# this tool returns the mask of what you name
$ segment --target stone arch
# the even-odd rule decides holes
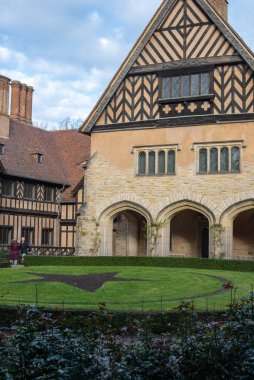
[[[151,223],[152,219],[151,213],[147,209],[141,205],[126,200],[115,203],[109,206],[99,215],[98,220],[101,230],[102,234],[101,249],[101,255],[112,256],[114,253],[114,243],[113,230],[114,222],[117,216],[121,215],[125,218],[128,225],[128,235],[126,238],[128,242],[128,245],[132,245],[130,246],[128,251],[129,255],[137,255],[140,249],[140,241],[135,242],[135,238],[140,240],[140,237],[143,227],[141,224],[143,220],[146,223]],[[146,254],[147,247],[144,247],[144,254]],[[137,228],[139,229],[139,233],[137,232]]]
[[[252,198],[246,199],[242,199],[242,194],[237,198],[239,202],[232,204],[227,208],[223,212],[220,219],[220,222],[225,229],[224,239],[223,243],[227,258],[233,258],[234,254],[233,250],[234,238],[234,223],[237,217],[245,212],[253,210],[254,212],[254,193]],[[239,257],[234,257],[237,258]]]
[[[117,207],[129,207],[134,209],[144,214],[144,216],[149,217],[149,218],[154,217],[154,212],[153,208],[150,207],[149,202],[137,196],[128,194],[120,194],[108,199],[104,202],[98,206],[96,216],[97,214],[97,220],[101,219],[102,218],[106,215],[108,211],[113,210]]]
[[[160,211],[157,218],[157,222],[163,224],[161,231],[161,236],[160,241],[158,247],[158,254],[162,256],[168,255],[170,251],[171,243],[171,223],[175,216],[182,213],[187,212],[194,214],[195,212],[197,215],[203,215],[204,219],[208,221],[205,222],[206,228],[210,226],[216,222],[216,218],[213,212],[207,207],[199,203],[188,200],[183,200],[169,204]],[[211,249],[211,240],[209,236],[209,231],[207,230],[207,244],[208,256]],[[201,220],[200,223],[201,226]]]
[[[158,217],[162,212],[164,210],[170,206],[179,204],[183,202],[186,202],[196,207],[197,206],[203,208],[204,212],[208,213],[212,215],[216,218],[218,214],[218,207],[215,202],[212,201],[207,197],[201,194],[195,193],[191,191],[180,191],[178,192],[172,192],[169,197],[165,198],[160,202],[156,208],[156,210]]]

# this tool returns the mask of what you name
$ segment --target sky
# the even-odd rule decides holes
[[[33,110],[33,120],[49,128],[56,128],[63,119],[69,116],[72,120],[85,119],[97,101],[103,91],[162,1],[162,0],[10,0],[0,0],[0,74],[34,87]],[[254,0],[229,0],[229,19],[231,24],[249,46],[254,50]]]

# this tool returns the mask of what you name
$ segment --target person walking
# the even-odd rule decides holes
[[[19,259],[20,257],[20,245],[18,241],[14,239],[15,240],[12,240],[10,247],[10,258],[12,262],[12,267],[16,267]]]
[[[23,260],[24,256],[30,252],[30,247],[28,243],[26,242],[25,237],[23,237],[21,238],[20,249],[20,253],[22,257]]]

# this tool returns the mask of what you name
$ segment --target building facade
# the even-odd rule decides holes
[[[91,136],[91,157],[86,166],[84,191],[85,199],[77,224],[77,254],[82,255],[99,255],[142,256],[149,255],[191,257],[218,257],[248,259],[254,258],[254,75],[254,55],[228,23],[228,2],[224,0],[164,0],[161,5],[82,127],[83,132]]]
[[[74,130],[58,131],[48,131],[32,126],[32,100],[33,88],[1,76],[0,81],[0,247],[6,247],[13,238],[20,240],[23,235],[32,247],[34,252],[47,253],[53,253],[74,254],[75,248],[76,218],[77,212],[83,202],[83,187],[81,183],[83,172],[82,163],[90,156],[90,138]],[[11,106],[9,111],[9,102]]]

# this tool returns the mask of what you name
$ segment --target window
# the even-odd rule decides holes
[[[10,244],[13,236],[13,228],[8,226],[0,226],[0,244]]]
[[[173,99],[178,98],[193,97],[205,95],[210,95],[210,73],[200,73],[202,74],[184,75],[180,76],[166,77],[162,78],[162,99]]]
[[[37,198],[35,196],[35,185],[34,185],[30,183],[24,183],[24,198],[27,199],[33,199]]]
[[[22,227],[21,232],[22,237],[24,237],[26,241],[29,245],[34,245],[34,228]]]
[[[4,144],[0,144],[0,155],[4,155],[4,148],[5,148]]]
[[[156,147],[156,149],[142,148],[142,150],[136,152],[137,162],[137,175],[175,175],[175,167],[176,151],[177,147],[175,145],[174,148],[167,146],[164,147]]]
[[[39,154],[36,154],[37,163],[42,164],[43,160],[43,155],[38,153]]]
[[[140,152],[138,158],[138,173],[141,175],[145,175],[146,173],[146,153],[144,152]]]
[[[49,246],[53,245],[53,229],[42,229],[42,246]]]
[[[155,173],[155,152],[153,151],[151,152],[149,152],[148,163],[149,168],[148,173],[150,175],[154,175]]]
[[[44,186],[44,201],[54,202],[55,200],[55,189],[52,187],[48,186]]]
[[[240,150],[239,146],[223,146],[221,143],[221,146],[216,146],[202,147],[198,148],[198,172],[202,174],[203,173],[207,174],[208,173],[212,174],[221,173],[234,173],[232,172],[239,173],[240,171]]]
[[[231,150],[231,171],[235,172],[239,172],[240,170],[240,151],[239,147],[233,147]]]
[[[2,182],[2,196],[10,197],[14,197],[15,193],[15,182],[7,179],[3,179]]]

